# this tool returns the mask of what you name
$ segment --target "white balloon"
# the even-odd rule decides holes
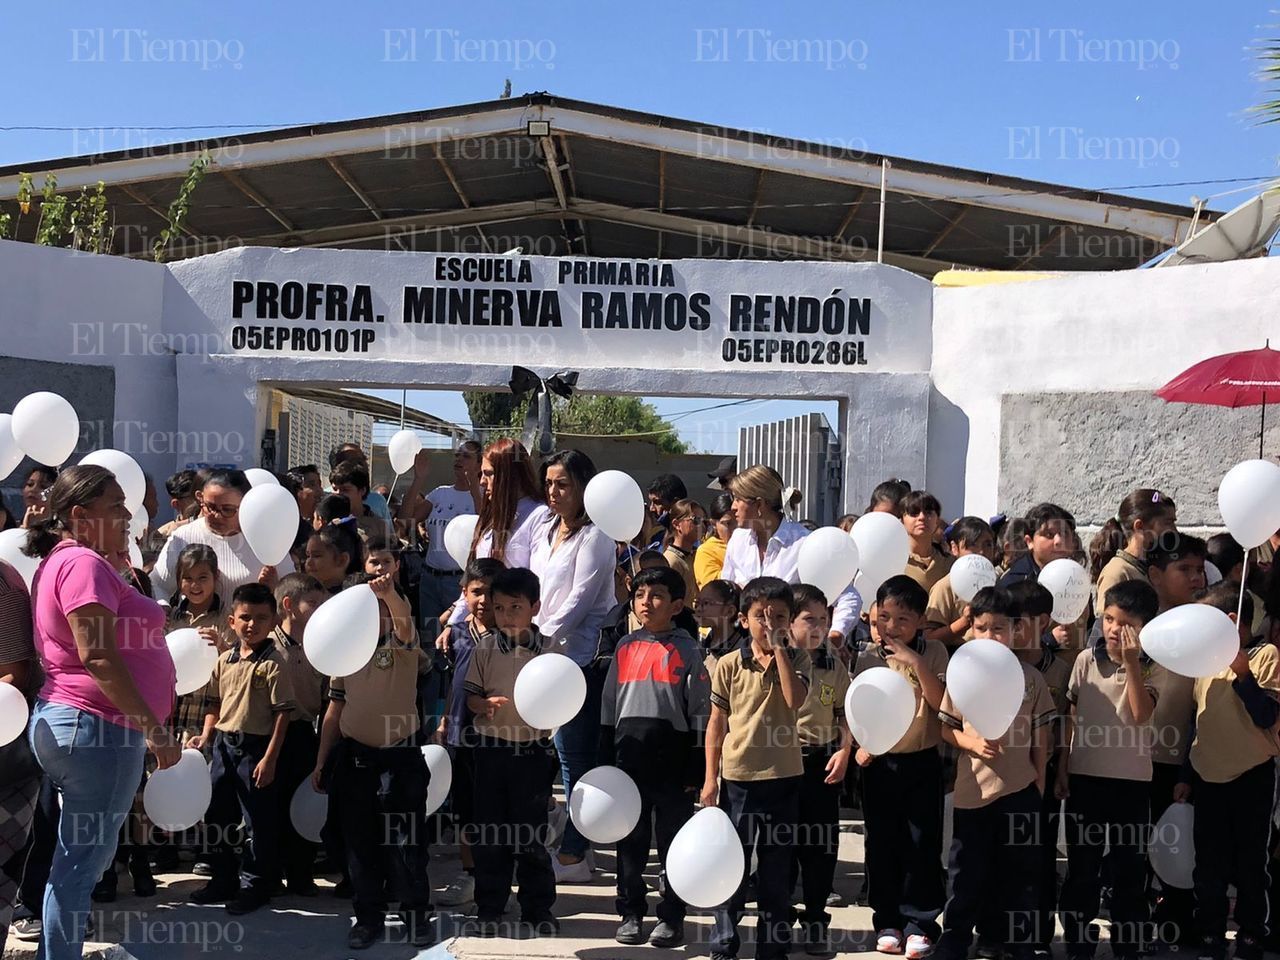
[[[1215,607],[1205,604],[1193,603],[1172,608],[1154,618],[1144,626],[1139,635],[1139,641],[1144,652],[1159,664],[1174,673],[1190,678],[1211,677],[1227,669],[1240,650],[1240,640],[1236,625],[1228,615]]]
[[[1008,730],[1024,699],[1026,683],[1022,664],[1009,648],[995,640],[981,638],[967,641],[958,648],[949,661],[946,673],[946,687],[952,701],[963,718],[984,738],[995,740],[1001,738]]]
[[[0,531],[0,560],[8,563],[16,569],[23,578],[29,590],[32,588],[34,577],[41,562],[39,558],[29,557],[22,553],[22,548],[26,542],[28,531],[19,527]]]
[[[979,554],[967,554],[957,558],[951,567],[949,573],[952,590],[961,601],[969,604],[981,589],[994,586],[997,579],[994,565],[986,557]]]
[[[145,535],[149,522],[149,518],[145,510],[139,509],[132,514],[129,527],[129,531],[130,539],[135,541],[139,540]]]
[[[447,750],[439,744],[429,744],[420,748],[428,769],[429,779],[425,813],[429,816],[441,807],[447,798],[452,786],[452,762]]]
[[[459,568],[465,568],[468,562],[475,530],[479,517],[475,514],[460,514],[449,520],[444,532],[444,546],[450,557],[457,563]]]
[[[798,574],[801,582],[815,586],[823,592],[829,603],[834,603],[837,596],[848,588],[858,570],[859,557],[857,545],[848,533],[836,527],[822,527],[802,539],[798,556]]]
[[[12,435],[20,448],[36,462],[49,466],[61,466],[75,450],[80,435],[80,421],[72,405],[60,395],[49,392],[37,392],[25,396],[14,408],[11,424]]]
[[[909,558],[910,548],[905,528],[901,520],[888,512],[872,512],[864,515],[856,520],[850,533],[858,548],[860,571],[859,577],[855,581],[855,586],[868,603],[873,602],[879,586],[891,577],[904,573]]]
[[[359,671],[370,661],[377,646],[380,630],[378,600],[367,583],[345,589],[327,600],[313,613],[308,623],[303,642],[304,652],[311,665],[322,674],[333,677],[344,677]]]
[[[629,541],[641,531],[644,523],[646,508],[645,500],[636,481],[628,474],[615,470],[607,470],[599,473],[589,481],[584,492],[584,508],[590,520],[613,540],[621,542]]]
[[[209,768],[200,752],[193,749],[184,749],[178,762],[173,766],[151,774],[144,789],[143,798],[144,810],[153,824],[160,829],[173,832],[189,829],[203,818],[209,806],[212,793],[212,782]]]
[[[1206,582],[1206,586],[1211,586],[1224,580],[1222,573],[1216,565],[1207,559],[1204,562],[1204,566]]]
[[[398,475],[405,473],[413,467],[414,460],[422,448],[422,442],[418,435],[412,430],[402,429],[394,434],[390,439],[387,446],[388,455],[393,471]]]
[[[289,809],[290,820],[297,833],[303,838],[314,843],[321,843],[321,832],[328,815],[328,795],[317,792],[313,786],[309,775],[298,786],[291,799]]]
[[[686,904],[702,909],[709,909],[727,902],[742,883],[745,867],[745,860],[742,843],[728,815],[718,807],[705,807],[694,814],[677,833],[669,847],[666,865],[666,878],[672,889]]]
[[[0,479],[7,478],[17,467],[25,455],[12,434],[12,414],[0,413]]]
[[[1091,589],[1089,574],[1081,564],[1069,558],[1061,558],[1052,561],[1041,570],[1037,581],[1053,595],[1052,621],[1059,624],[1073,624],[1081,615],[1090,601]]]
[[[90,452],[79,462],[83,465],[97,465],[109,470],[115,477],[125,495],[126,505],[132,515],[141,513],[145,516],[142,506],[145,495],[146,478],[141,468],[131,456],[121,451],[113,449],[104,449]]]
[[[1191,889],[1193,885],[1193,873],[1195,862],[1194,831],[1194,807],[1188,803],[1173,803],[1166,810],[1154,828],[1149,848],[1149,859],[1153,869],[1164,885],[1181,889]]]
[[[619,767],[606,765],[593,768],[576,781],[569,800],[570,818],[579,833],[594,843],[606,844],[615,843],[629,835],[639,821],[641,810],[641,795],[633,779]]]
[[[586,683],[582,670],[572,659],[560,653],[545,653],[535,657],[524,665],[516,679],[513,692],[514,705],[520,717],[531,727],[541,730],[548,730],[562,726],[576,716],[585,701]]]
[[[128,546],[129,565],[136,569],[143,569],[144,565],[144,560],[140,548],[137,543],[130,539]]]
[[[29,707],[26,699],[20,691],[10,683],[0,682],[0,748],[15,740],[26,731],[29,719]]]
[[[240,527],[245,539],[260,563],[265,566],[276,566],[287,556],[298,534],[300,517],[297,501],[289,491],[280,485],[263,484],[252,488],[244,495],[239,508]]]
[[[1234,539],[1247,550],[1262,544],[1280,529],[1280,464],[1264,460],[1249,460],[1237,464],[1223,477],[1218,490],[1219,509],[1224,522]]]
[[[876,756],[889,752],[907,732],[915,717],[917,710],[916,695],[909,681],[899,673],[887,667],[878,667],[861,672],[851,683],[845,696],[845,713],[856,743],[869,753]]]
[[[166,642],[175,667],[176,679],[176,693],[180,696],[195,692],[208,682],[219,655],[218,649],[201,637],[195,628],[181,628],[166,635]]]
[[[255,487],[267,485],[279,485],[279,480],[273,473],[265,469],[256,467],[250,467],[243,471],[251,486]]]

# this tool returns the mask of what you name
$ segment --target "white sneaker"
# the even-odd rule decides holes
[[[37,917],[27,917],[13,922],[10,928],[11,935],[17,940],[28,942],[34,942],[39,941],[42,935],[42,920]]]
[[[553,869],[557,884],[582,884],[591,882],[593,876],[590,865],[585,858],[579,862],[567,865],[562,864],[557,858],[552,860]]]
[[[903,932],[895,929],[886,929],[878,932],[875,949],[881,953],[897,955],[903,952]]]
[[[474,877],[468,874],[464,874],[456,880],[447,885],[445,889],[434,898],[437,904],[445,906],[460,906],[474,901],[475,882]]]
[[[911,935],[907,937],[905,952],[906,960],[922,960],[932,954],[934,946],[928,937],[921,935]]]

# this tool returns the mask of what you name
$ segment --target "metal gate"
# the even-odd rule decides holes
[[[738,440],[738,469],[760,464],[772,467],[781,475],[785,484],[796,487],[804,494],[794,519],[808,519],[819,526],[834,525],[841,513],[842,464],[838,439],[822,413],[810,413],[798,417],[740,428]]]

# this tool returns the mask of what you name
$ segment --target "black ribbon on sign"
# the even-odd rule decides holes
[[[567,399],[572,396],[578,377],[578,372],[560,371],[545,380],[529,369],[514,365],[509,383],[510,390],[519,400],[529,393],[533,394],[525,416],[522,440],[530,453],[539,456],[546,456],[554,449],[555,441],[552,425],[552,393]]]

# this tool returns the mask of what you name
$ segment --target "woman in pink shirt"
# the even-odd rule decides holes
[[[37,957],[58,960],[81,957],[90,891],[114,855],[117,837],[141,779],[145,751],[151,749],[161,770],[176,763],[181,751],[164,726],[175,698],[175,670],[165,642],[164,609],[125,582],[109,560],[127,552],[130,517],[121,488],[111,473],[99,466],[76,466],[63,471],[49,491],[47,514],[30,530],[24,553],[43,558],[33,583],[35,643],[46,673],[29,728],[30,743],[42,769],[61,794],[62,805],[58,842],[43,903],[43,938]]]

